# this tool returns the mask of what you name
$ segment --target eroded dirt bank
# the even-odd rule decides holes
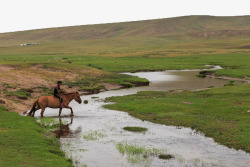
[[[21,113],[29,109],[35,99],[43,95],[52,95],[53,87],[58,79],[59,80],[70,82],[74,82],[79,76],[88,76],[89,74],[93,74],[94,69],[82,69],[78,72],[67,70],[69,71],[52,68],[44,68],[42,64],[36,64],[36,65],[24,67],[18,66],[0,65],[0,92],[1,90],[0,99],[0,104],[5,106],[10,111]],[[112,83],[100,83],[97,85],[104,85],[97,91],[101,91],[117,89],[124,87],[124,86],[118,84]],[[76,86],[71,87],[64,85],[61,87],[67,91],[67,92],[78,91],[82,94],[90,94],[95,92],[91,90],[84,90]],[[95,73],[96,76],[101,74]]]
[[[140,78],[127,75],[110,72],[103,71],[92,67],[72,65],[72,62],[68,61],[64,61],[65,64],[56,65],[56,64],[52,66],[47,64],[37,64],[7,65],[0,65],[0,104],[5,106],[10,111],[21,113],[28,110],[32,104],[35,99],[41,96],[46,95],[52,95],[54,86],[57,81],[60,80],[64,82],[62,89],[65,89],[67,92],[78,91],[83,95],[86,94],[93,94],[109,90],[119,89],[128,87],[139,86],[145,86],[150,83],[145,79]]]

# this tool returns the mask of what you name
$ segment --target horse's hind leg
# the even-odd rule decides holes
[[[59,111],[59,115],[58,116],[60,117],[62,110],[62,108],[60,108]]]
[[[31,116],[34,117],[36,110],[35,108],[32,112]]]
[[[30,116],[34,117],[36,111],[40,109],[40,107],[38,107],[34,109],[33,109],[31,114],[30,112]]]
[[[44,115],[45,108],[42,108],[41,112],[41,116],[43,119],[43,113]]]

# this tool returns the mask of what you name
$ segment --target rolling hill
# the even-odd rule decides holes
[[[250,16],[219,17],[211,16],[185,16],[181,17],[152,20],[104,24],[77,26],[42,29],[7,33],[0,33],[0,54],[75,54],[80,55],[84,54],[93,55],[117,55],[121,54],[134,53],[139,51],[152,50],[181,49],[195,49],[199,48],[210,49],[246,49],[250,48]],[[35,46],[23,47],[18,46],[23,43],[36,43],[39,44]]]

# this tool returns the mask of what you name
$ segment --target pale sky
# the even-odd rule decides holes
[[[33,29],[68,26],[105,23],[130,21],[165,18],[188,15],[208,15],[223,16],[246,15],[250,15],[250,0],[0,0],[0,33]]]

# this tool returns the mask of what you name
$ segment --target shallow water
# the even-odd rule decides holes
[[[62,113],[64,116],[60,119],[64,122],[68,120],[68,124],[63,126],[56,133],[60,139],[61,145],[67,156],[72,158],[75,166],[83,166],[84,163],[89,167],[97,167],[95,166],[106,167],[133,166],[195,166],[227,166],[232,167],[239,166],[246,167],[250,162],[250,155],[242,151],[238,151],[226,147],[216,143],[210,138],[205,137],[189,128],[180,128],[151,123],[147,121],[142,121],[131,116],[124,112],[105,109],[101,106],[108,104],[103,101],[106,97],[117,96],[122,96],[136,93],[139,91],[147,91],[151,90],[162,91],[166,91],[180,89],[197,89],[209,87],[221,87],[229,81],[210,78],[197,78],[198,71],[183,71],[144,72],[129,74],[138,76],[143,78],[147,78],[150,82],[149,86],[103,92],[95,95],[82,96],[82,100],[88,100],[89,104],[78,104],[72,101],[71,105],[74,110],[74,117],[68,117],[69,110],[64,109]],[[116,147],[119,142],[152,148],[160,149],[164,152],[175,156],[175,158],[168,160],[159,159],[156,154],[146,158],[140,157],[134,157],[138,162],[131,162],[132,155],[122,155]],[[126,126],[138,126],[148,128],[148,131],[144,133],[135,133],[122,130]],[[48,109],[45,112],[45,116],[49,116],[53,117],[58,115],[58,110]],[[94,134],[92,133],[102,134],[94,139],[88,141],[87,134]],[[40,116],[38,111],[35,116]]]

